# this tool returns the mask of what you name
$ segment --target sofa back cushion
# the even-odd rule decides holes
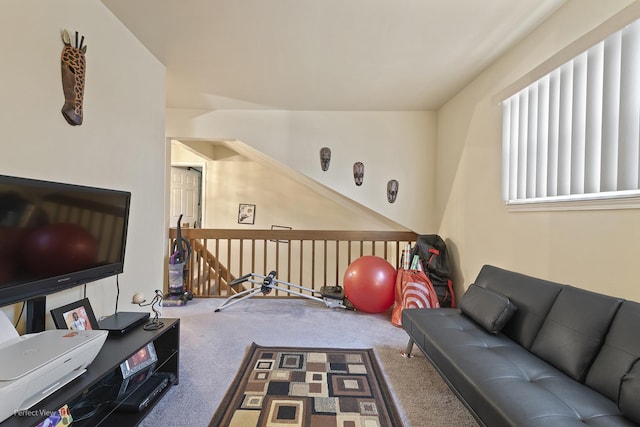
[[[532,352],[578,381],[584,381],[587,371],[601,347],[605,336],[622,300],[566,285],[560,292],[531,347]]]
[[[631,369],[633,365],[640,357],[640,334],[637,330],[640,326],[640,303],[625,300],[621,305],[613,320],[602,347],[588,372],[585,383],[592,388],[614,401],[618,401],[622,379]],[[638,368],[640,373],[640,362]]]
[[[484,265],[476,278],[475,285],[494,291],[505,296],[516,306],[517,310],[501,332],[525,348],[529,349],[544,320],[557,296],[562,288],[560,284],[536,278],[519,273],[513,272],[489,265]]]

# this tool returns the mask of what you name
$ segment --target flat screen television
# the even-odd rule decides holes
[[[43,319],[27,318],[27,330],[31,329],[29,322],[42,323],[34,329],[44,329],[44,297],[50,294],[118,274],[123,272],[131,193],[124,191],[0,175],[0,307],[22,301],[37,302],[35,315]]]

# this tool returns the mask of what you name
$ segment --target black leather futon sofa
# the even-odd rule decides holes
[[[491,427],[510,426],[632,426],[640,424],[640,303],[633,302],[485,265],[463,296],[457,309],[405,309],[402,313],[402,326],[410,338],[406,351],[410,352],[414,343],[420,348],[480,424]]]

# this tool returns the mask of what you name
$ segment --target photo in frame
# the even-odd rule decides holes
[[[238,219],[238,224],[251,224],[251,225],[255,223],[255,208],[256,208],[255,204],[239,204]]]
[[[84,330],[98,330],[99,326],[88,299],[86,298],[55,309],[50,310],[54,323],[57,329]]]

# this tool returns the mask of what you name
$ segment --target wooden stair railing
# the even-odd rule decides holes
[[[273,270],[277,271],[280,280],[301,285],[316,290],[323,286],[335,286],[341,284],[344,273],[351,262],[361,256],[372,255],[382,257],[395,267],[399,266],[402,251],[408,244],[413,245],[419,234],[407,231],[270,230],[222,229],[181,229],[182,237],[191,243],[192,255],[187,267],[189,271],[184,289],[191,291],[195,297],[205,297],[228,296],[244,289],[240,284],[232,288],[227,285],[237,277],[250,273],[267,274]],[[172,227],[169,231],[169,249],[173,246],[178,231]],[[289,296],[274,292],[270,296]]]
[[[235,289],[228,286],[228,283],[235,280],[235,276],[229,272],[225,265],[221,264],[218,259],[207,248],[201,241],[195,239],[190,241],[192,248],[192,258],[189,266],[190,272],[187,280],[186,289],[198,296],[213,295],[218,294],[218,295],[235,293],[240,290],[245,290],[244,285],[237,285]],[[215,290],[215,286],[219,287],[218,293]]]

